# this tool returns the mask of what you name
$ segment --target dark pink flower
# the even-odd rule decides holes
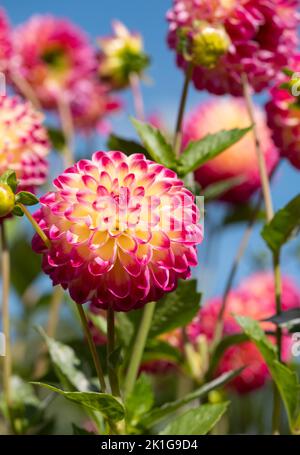
[[[228,52],[220,58],[216,66],[211,69],[200,66],[195,67],[193,74],[193,81],[197,89],[206,89],[215,94],[221,95],[227,93],[237,96],[242,95],[241,74],[246,73],[253,88],[258,92],[270,85],[281,68],[287,65],[293,51],[297,46],[297,28],[299,24],[299,15],[297,9],[299,5],[299,0],[224,0],[173,0],[173,7],[168,11],[167,18],[169,24],[168,43],[171,48],[178,52],[177,57],[178,66],[185,67],[186,62],[178,50],[180,46],[179,39],[182,28],[193,29],[197,27],[197,21],[204,21],[213,26],[223,26],[231,41],[231,45]]]

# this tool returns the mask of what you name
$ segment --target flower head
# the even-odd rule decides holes
[[[273,275],[267,272],[255,274],[246,280],[234,291],[229,294],[224,318],[223,337],[242,332],[233,315],[241,315],[250,317],[260,322],[274,315],[276,310]],[[219,363],[218,374],[240,367],[246,367],[230,384],[233,389],[240,393],[246,393],[263,386],[270,376],[266,363],[255,345],[248,341],[229,347],[225,352]],[[217,319],[222,303],[221,298],[215,298],[208,302],[200,311],[198,315],[188,329],[189,336],[194,342],[200,334],[204,334],[210,342],[213,338]],[[300,306],[300,292],[290,278],[284,277],[282,284],[282,309],[286,310]],[[290,347],[291,341],[288,335],[284,333],[282,351],[282,357],[288,362],[291,357]],[[274,330],[274,324],[266,322],[261,324],[264,330]],[[275,339],[270,337],[271,342],[275,343]]]
[[[139,34],[130,32],[123,24],[118,21],[114,21],[112,25],[114,34],[113,36],[97,39],[100,47],[99,62],[99,74],[102,80],[108,83],[115,89],[121,89],[127,87],[130,83],[130,75],[133,73],[140,75],[142,74],[149,63],[149,58],[145,53],[143,47],[143,42],[142,38]]]
[[[225,193],[221,198],[226,201],[237,203],[246,201],[260,186],[260,177],[256,151],[251,130],[246,136],[218,156],[199,168],[195,173],[195,177],[199,184],[204,188],[213,183],[231,178],[241,178],[241,183]],[[184,128],[184,134],[183,141],[185,145],[191,141],[200,139],[208,134],[215,133],[222,129],[244,128],[249,126],[249,118],[246,107],[243,101],[234,98],[222,100],[216,99],[195,109],[187,118]],[[257,121],[257,125],[266,161],[268,172],[270,173],[278,161],[278,153],[271,139],[271,131],[268,129],[263,112],[257,107],[255,111],[255,117]]]
[[[121,107],[121,102],[116,97],[112,95],[108,86],[93,79],[78,81],[72,92],[70,103],[71,110],[75,127],[82,131],[87,133],[95,131],[95,129],[102,132],[103,125],[107,120],[110,115],[118,111]]]
[[[57,100],[62,96],[68,96],[76,82],[89,76],[96,71],[96,59],[93,49],[85,35],[80,29],[67,20],[48,15],[38,15],[33,17],[27,22],[17,27],[14,33],[14,41],[15,51],[18,57],[18,70],[22,75],[31,85],[43,106],[47,108],[55,108],[57,104]]]
[[[210,68],[201,61],[196,62],[193,74],[193,80],[197,89],[206,89],[217,95],[228,93],[237,96],[242,95],[241,75],[244,71],[247,75],[250,83],[256,91],[260,91],[269,85],[281,68],[287,65],[292,49],[296,48],[299,17],[297,10],[299,6],[298,0],[210,0],[173,0],[173,7],[168,11],[167,18],[169,25],[168,42],[170,47],[177,52],[177,62],[182,67],[186,66],[185,57],[181,51],[180,40],[182,33],[182,29],[187,30],[194,34],[198,24],[204,21],[214,27],[223,27],[231,43],[227,48],[227,52],[219,58],[214,67]]]
[[[267,115],[269,127],[272,129],[274,141],[280,151],[281,155],[289,160],[293,166],[300,170],[300,104],[299,79],[292,79],[288,76],[283,76],[277,86],[273,87],[270,92],[271,97],[266,106]],[[292,63],[292,67],[295,72],[295,75],[299,77],[300,63],[300,54],[298,54]],[[295,89],[295,95],[291,92]],[[286,89],[284,85],[288,86]]]
[[[45,182],[48,170],[48,165],[46,157],[49,152],[49,144],[46,131],[42,125],[43,119],[43,114],[35,110],[29,102],[22,102],[16,97],[0,97],[0,175],[9,170],[15,171],[21,188],[31,190]]]
[[[197,264],[196,245],[202,241],[202,228],[198,225],[199,211],[194,202],[194,197],[183,185],[174,172],[145,158],[143,154],[134,154],[128,157],[120,152],[95,152],[90,160],[82,160],[67,170],[54,181],[56,189],[41,198],[41,208],[35,215],[37,221],[51,241],[51,248],[47,250],[36,235],[33,244],[34,249],[43,254],[43,269],[51,278],[54,284],[60,284],[69,291],[72,298],[78,303],[90,302],[95,306],[106,310],[110,304],[116,311],[125,311],[142,306],[149,301],[159,299],[164,293],[174,290],[177,284],[178,278],[187,278],[190,274],[190,267]]]

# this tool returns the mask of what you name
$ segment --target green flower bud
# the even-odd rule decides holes
[[[4,183],[0,183],[0,217],[4,217],[10,213],[11,213],[14,208],[15,204],[15,195],[9,185],[8,185]]]
[[[193,32],[190,52],[191,60],[196,66],[203,66],[210,69],[217,65],[219,58],[227,53],[230,47],[231,43],[230,39],[223,26],[214,26],[204,22],[198,24],[197,31]]]

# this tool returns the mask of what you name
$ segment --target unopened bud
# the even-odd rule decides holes
[[[203,66],[209,68],[213,68],[217,63],[220,57],[227,53],[230,47],[231,43],[230,39],[223,26],[213,26],[207,23],[200,23],[197,31],[193,33],[191,48],[191,61],[197,66]]]
[[[14,208],[15,204],[15,197],[14,193],[10,187],[10,186],[5,183],[0,183],[0,217],[3,217],[11,213]]]

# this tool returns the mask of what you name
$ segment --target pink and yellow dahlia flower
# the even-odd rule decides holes
[[[202,227],[198,225],[199,211],[194,202],[194,197],[183,185],[174,172],[145,158],[143,154],[134,154],[128,157],[119,151],[93,153],[92,160],[81,160],[54,180],[55,190],[41,198],[41,209],[34,215],[37,221],[51,241],[51,248],[47,249],[36,234],[33,244],[35,250],[43,254],[43,269],[51,278],[54,285],[61,284],[64,289],[68,289],[72,298],[78,303],[90,302],[95,306],[106,310],[111,305],[116,311],[126,311],[143,306],[147,302],[159,299],[164,293],[174,290],[179,278],[187,278],[190,274],[190,267],[197,264],[196,245],[202,241]]]
[[[29,21],[17,27],[13,34],[15,51],[18,58],[18,70],[33,88],[41,103],[46,108],[56,108],[58,99],[62,96],[68,97],[76,81],[87,78],[96,71],[96,58],[93,49],[84,33],[77,27],[67,20],[48,15],[38,15],[32,17]]]
[[[211,184],[231,178],[241,178],[242,182],[230,190],[223,195],[221,199],[229,202],[238,203],[246,201],[261,185],[260,176],[255,145],[251,130],[246,136],[218,156],[199,168],[195,173],[195,177],[199,184],[204,188]],[[244,101],[233,98],[223,99],[218,98],[197,108],[191,113],[187,117],[183,130],[183,142],[186,146],[190,141],[199,140],[208,134],[215,133],[223,129],[244,128],[249,126],[249,118]],[[260,108],[256,107],[255,112],[255,116],[269,175],[277,163],[279,158],[277,150],[271,139],[271,132],[266,124],[264,113]]]
[[[224,318],[223,337],[242,332],[233,315],[241,315],[250,317],[258,321],[268,319],[276,313],[274,282],[272,273],[263,272],[255,275],[243,281],[237,289],[229,294]],[[246,367],[229,385],[238,393],[246,393],[259,388],[264,385],[270,376],[266,363],[255,345],[249,341],[229,347],[225,352],[219,364],[217,374],[241,367]],[[190,339],[195,342],[198,336],[202,334],[206,336],[209,342],[213,339],[217,319],[222,303],[221,298],[216,298],[209,301],[200,311],[198,315],[188,329]],[[300,291],[289,277],[284,277],[282,283],[282,306],[283,310],[300,307]],[[285,361],[289,361],[291,357],[291,337],[285,333],[283,337],[282,356]],[[264,322],[260,324],[266,331],[274,331],[275,327],[271,322]],[[275,337],[270,337],[271,341],[275,343]]]
[[[287,65],[293,49],[297,49],[297,28],[299,24],[299,15],[297,9],[299,5],[299,0],[215,0],[173,0],[173,7],[167,12],[167,19],[169,23],[168,45],[177,52],[177,64],[183,68],[187,65],[181,51],[182,47],[182,31],[186,34],[195,34],[197,29],[204,23],[217,29],[223,27],[231,42],[227,52],[219,58],[214,68],[199,65],[194,68],[193,75],[194,84],[197,89],[206,89],[215,94],[219,95],[229,93],[235,96],[242,95],[241,75],[244,71],[247,75],[250,83],[257,92],[269,86],[280,69]]]
[[[99,66],[98,70],[101,79],[115,89],[123,89],[130,85],[130,76],[134,73],[141,76],[149,63],[149,58],[145,53],[143,47],[143,40],[141,35],[137,33],[131,33],[120,21],[114,21],[112,24],[114,34],[111,36],[99,38],[98,41],[100,47],[99,58]]]
[[[273,132],[273,138],[282,156],[287,158],[293,166],[300,170],[300,94],[299,73],[296,72],[300,69],[300,54],[298,54],[291,66],[298,77],[298,80],[294,80],[296,92],[299,95],[295,97],[290,91],[285,88],[281,88],[281,85],[290,83],[292,88],[293,81],[287,76],[282,78],[279,84],[271,89],[270,92],[271,98],[267,104],[266,107],[268,123]]]
[[[49,152],[49,144],[46,131],[42,125],[43,119],[43,114],[35,110],[30,102],[22,102],[16,97],[0,97],[0,175],[7,170],[15,170],[20,188],[30,190],[34,190],[34,188],[41,185],[45,182],[48,171],[48,164],[46,157]]]

